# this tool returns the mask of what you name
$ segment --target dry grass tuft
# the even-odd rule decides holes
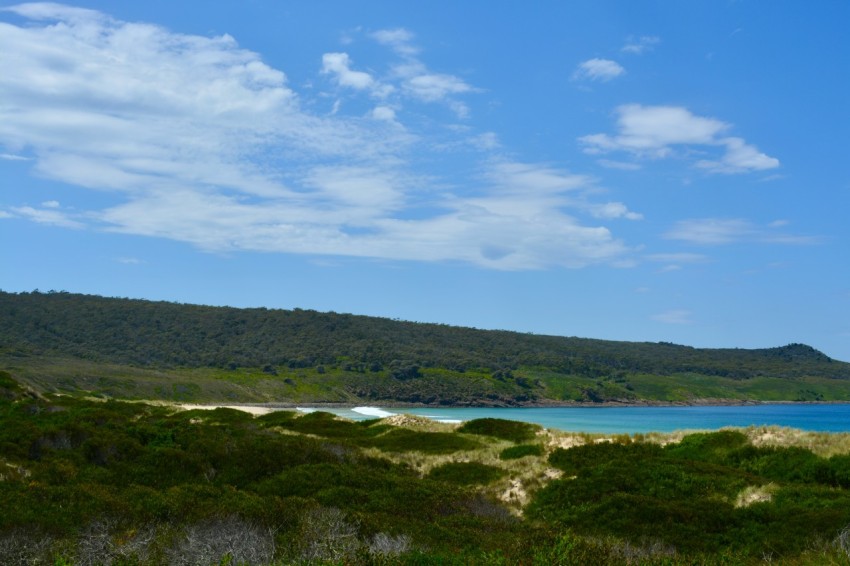
[[[759,426],[738,429],[746,435],[754,446],[786,447],[798,447],[806,449],[821,457],[829,457],[842,454],[850,454],[850,433],[835,433],[804,431],[787,427],[769,426]]]
[[[461,425],[458,423],[448,423],[436,421],[422,416],[407,414],[398,414],[382,419],[380,423],[425,432],[451,432],[457,429]]]
[[[757,503],[771,502],[774,493],[778,490],[778,486],[772,483],[760,486],[749,486],[743,489],[737,496],[734,504],[736,508],[745,508]]]

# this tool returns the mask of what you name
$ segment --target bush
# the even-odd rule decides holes
[[[283,410],[279,411],[275,411],[256,417],[255,422],[263,426],[269,427],[278,426],[287,426],[298,414],[296,411]]]
[[[519,443],[533,439],[541,427],[538,425],[516,421],[491,418],[470,420],[461,426],[457,431],[463,433],[490,436]]]
[[[696,433],[685,436],[679,443],[668,445],[665,450],[668,455],[678,458],[713,462],[718,463],[727,463],[730,454],[748,446],[749,442],[746,435],[738,431],[725,430],[709,433]]]
[[[502,460],[510,460],[522,458],[528,456],[542,456],[544,452],[542,446],[538,444],[524,444],[506,448],[500,453],[499,458]]]
[[[463,450],[473,450],[481,446],[478,442],[452,433],[414,431],[407,429],[394,429],[371,440],[368,444],[384,451],[397,452],[417,451],[430,454],[447,454]]]

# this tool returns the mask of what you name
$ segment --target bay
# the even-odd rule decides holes
[[[850,404],[764,404],[739,406],[609,407],[505,408],[415,408],[359,407],[352,409],[338,409],[331,411],[342,416],[358,420],[401,414],[413,414],[445,422],[459,422],[481,418],[497,418],[535,423],[547,428],[576,432],[615,434],[625,433],[670,432],[678,430],[716,430],[724,427],[779,426],[811,431],[834,432],[850,432]]]

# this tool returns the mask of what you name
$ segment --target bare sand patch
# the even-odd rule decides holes
[[[547,443],[547,447],[549,451],[553,450],[557,448],[568,449],[578,446],[582,446],[586,443],[584,438],[582,436],[574,435],[570,435],[568,436],[554,436],[549,439]]]
[[[210,405],[188,404],[180,404],[179,407],[183,410],[212,410],[220,408],[224,408],[233,409],[249,413],[255,416],[264,415],[275,411],[276,409],[268,407],[250,406],[246,405]]]

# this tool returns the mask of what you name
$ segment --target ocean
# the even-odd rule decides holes
[[[779,426],[811,431],[838,432],[850,432],[850,404],[765,404],[740,406],[608,407],[514,408],[394,408],[358,407],[351,409],[333,409],[333,413],[357,420],[382,417],[403,413],[423,416],[442,422],[459,422],[481,418],[498,418],[535,423],[547,428],[576,432],[616,434],[623,433],[671,432],[678,430],[714,430],[724,427]]]

